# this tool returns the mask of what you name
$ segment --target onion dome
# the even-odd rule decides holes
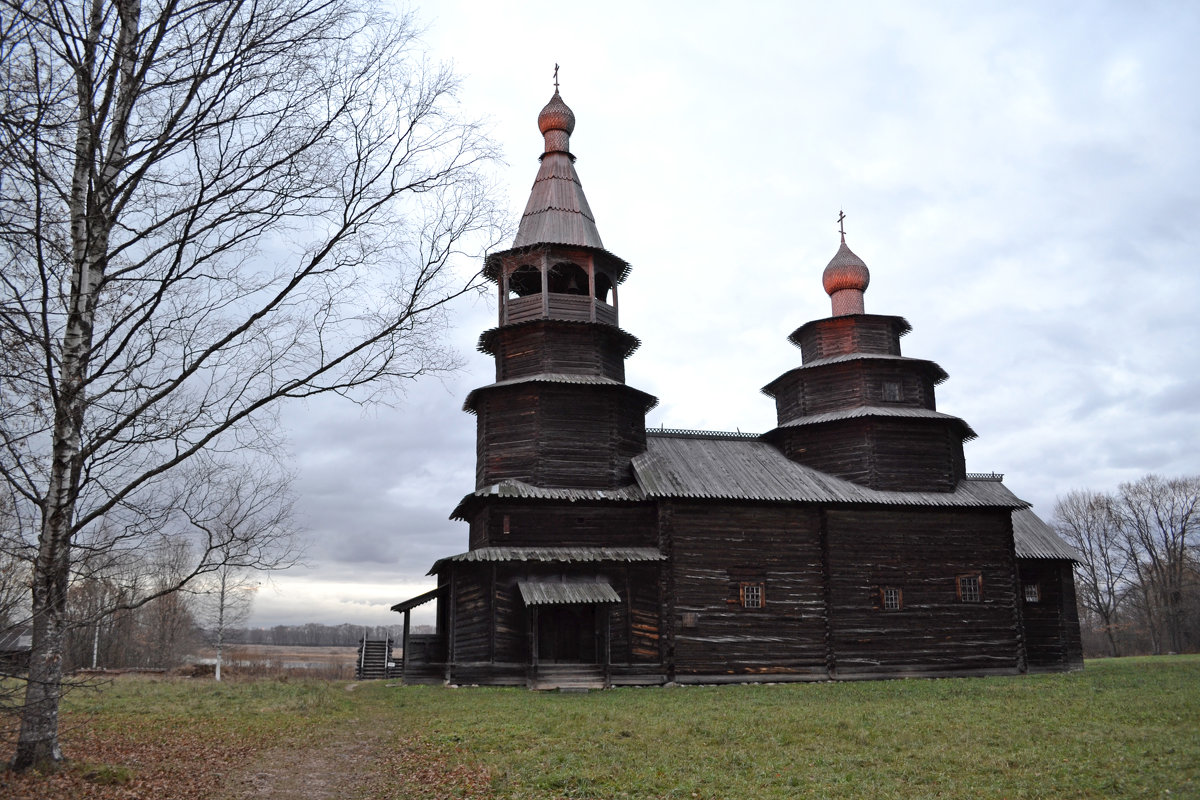
[[[569,137],[575,126],[575,116],[570,108],[564,103],[556,87],[554,95],[540,113],[538,117],[538,125],[545,138],[545,153],[556,152],[569,152]]]
[[[864,313],[864,293],[869,284],[870,278],[869,270],[864,262],[848,248],[843,234],[839,250],[823,271],[823,287],[831,297],[833,309],[832,316],[840,316]]]

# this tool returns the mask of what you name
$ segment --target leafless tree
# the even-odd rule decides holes
[[[1121,485],[1115,497],[1114,509],[1121,529],[1124,546],[1136,572],[1138,595],[1149,625],[1155,653],[1183,650],[1185,637],[1187,597],[1197,565],[1197,553],[1200,549],[1200,476],[1165,478],[1155,475],[1147,475],[1139,480]]]
[[[225,480],[211,479],[201,485],[212,498],[199,509],[185,508],[189,524],[207,544],[215,544],[213,558],[216,568],[192,590],[200,599],[202,621],[213,631],[216,655],[215,680],[221,681],[224,639],[228,630],[246,622],[257,585],[256,572],[290,568],[300,559],[302,549],[292,517],[294,499],[290,491],[290,476],[257,470],[244,469],[227,476]]]
[[[1078,596],[1085,609],[1096,616],[1109,644],[1111,655],[1121,655],[1116,634],[1119,626],[1119,611],[1126,592],[1130,589],[1133,563],[1123,541],[1112,498],[1106,494],[1078,489],[1058,499],[1054,513],[1054,528],[1081,556],[1082,562],[1077,568]]]
[[[99,574],[139,542],[175,531],[171,499],[181,495],[179,472],[199,457],[272,449],[273,416],[280,401],[332,391],[364,401],[389,397],[403,380],[455,365],[441,343],[447,302],[478,284],[456,264],[466,254],[470,263],[499,237],[485,176],[492,153],[475,126],[458,121],[453,103],[454,76],[424,59],[411,18],[390,16],[365,0],[144,0],[0,0],[0,475],[17,504],[34,558],[32,581],[33,649],[14,769],[60,761],[57,721],[71,577]]]

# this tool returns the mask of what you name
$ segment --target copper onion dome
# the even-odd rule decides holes
[[[823,271],[823,287],[831,297],[833,305],[833,316],[838,316],[864,313],[863,295],[870,282],[870,273],[865,263],[847,247],[843,233],[839,250]]]

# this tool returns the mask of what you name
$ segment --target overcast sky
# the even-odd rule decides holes
[[[837,213],[844,208],[848,243],[872,270],[866,311],[904,316],[914,328],[902,341],[903,354],[937,361],[951,376],[938,390],[938,409],[965,419],[980,436],[966,446],[968,470],[1003,472],[1007,485],[1049,519],[1056,497],[1076,488],[1109,489],[1149,472],[1172,475],[1200,473],[1200,3],[1060,2],[609,2],[602,4],[439,0],[420,9],[432,58],[453,62],[463,81],[463,114],[486,120],[507,162],[500,172],[514,224],[524,206],[542,149],[535,117],[553,93],[552,68],[560,63],[561,94],[578,119],[570,148],[606,247],[634,266],[620,293],[621,326],[644,342],[627,364],[627,383],[660,398],[646,422],[655,426],[763,432],[774,426],[774,404],[758,390],[801,360],[786,336],[802,323],[831,313],[820,275],[838,247]],[[474,418],[460,410],[467,392],[494,379],[493,361],[473,350],[480,331],[495,325],[495,300],[467,299],[456,308],[453,337],[468,366],[450,380],[415,383],[395,407],[368,410],[328,399],[286,412],[299,472],[299,519],[308,530],[310,567],[280,575],[260,593],[251,623],[398,623],[388,606],[433,586],[425,574],[436,558],[467,550],[467,526],[447,516],[474,484]]]

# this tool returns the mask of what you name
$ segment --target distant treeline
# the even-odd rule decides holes
[[[356,646],[365,635],[371,639],[381,639],[388,637],[399,640],[403,633],[403,625],[371,626],[355,625],[347,623],[334,626],[311,623],[301,625],[281,625],[266,627],[229,629],[226,640],[231,644],[257,644],[291,646]],[[433,627],[426,625],[413,625],[410,633],[434,633]]]

